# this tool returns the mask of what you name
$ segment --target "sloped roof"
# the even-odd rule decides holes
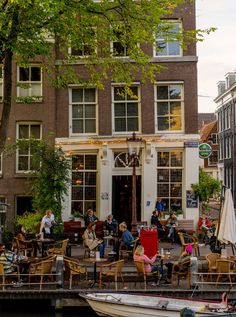
[[[206,124],[201,128],[200,133],[200,140],[204,142],[205,141],[207,140],[209,136],[212,132],[212,131],[215,127],[217,124],[217,120],[211,122],[207,124]]]
[[[201,129],[204,125],[209,123],[215,120],[216,120],[216,116],[215,113],[198,113],[198,130],[202,130]]]

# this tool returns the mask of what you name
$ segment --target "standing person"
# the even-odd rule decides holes
[[[87,211],[87,215],[84,218],[86,228],[91,222],[97,222],[99,220],[98,217],[95,216],[94,212],[90,207]]]
[[[162,239],[165,237],[165,229],[163,225],[162,225],[160,221],[156,210],[154,210],[152,214],[151,220],[151,224],[152,226],[156,226],[158,232],[158,236],[161,240]]]
[[[52,212],[52,210],[48,209],[43,217],[41,221],[40,232],[41,236],[43,232],[44,239],[45,238],[51,238],[52,234],[52,227],[55,221],[55,218]]]
[[[155,210],[157,211],[157,215],[160,220],[162,218],[162,214],[164,211],[164,205],[161,198],[157,198],[155,206]]]
[[[166,224],[166,228],[169,230],[168,237],[172,242],[173,243],[175,242],[176,238],[176,228],[178,225],[177,218],[173,212],[171,212],[169,218],[167,220]]]
[[[104,258],[105,250],[105,245],[103,242],[103,240],[98,239],[95,232],[96,224],[95,222],[91,222],[88,226],[83,235],[83,239],[85,246],[86,246],[91,250],[98,248],[100,255],[101,258]]]

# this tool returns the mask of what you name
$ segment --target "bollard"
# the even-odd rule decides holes
[[[198,270],[198,262],[197,257],[191,257],[190,263],[191,277],[190,285],[193,286],[195,286],[198,281],[198,274],[197,276]]]
[[[63,275],[64,269],[64,263],[63,256],[57,256],[56,259],[56,277],[57,287],[60,288],[64,288],[64,273]]]

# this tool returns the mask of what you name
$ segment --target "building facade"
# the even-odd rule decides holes
[[[191,184],[198,182],[198,126],[197,103],[197,68],[196,43],[190,43],[184,50],[178,41],[167,43],[160,34],[156,39],[163,49],[157,52],[152,46],[144,48],[150,56],[150,63],[159,63],[164,66],[154,83],[144,82],[138,73],[130,88],[132,95],[128,94],[124,88],[125,83],[116,83],[106,78],[103,90],[92,87],[70,85],[66,88],[60,89],[51,88],[47,76],[40,66],[40,59],[26,69],[14,64],[14,94],[16,101],[12,109],[9,132],[9,141],[33,136],[40,139],[45,137],[51,132],[55,133],[55,144],[63,149],[71,162],[71,183],[69,187],[69,193],[64,202],[63,220],[78,212],[83,213],[90,207],[94,209],[98,217],[103,221],[111,212],[117,220],[131,222],[132,180],[132,163],[129,158],[126,139],[135,132],[137,137],[142,138],[142,145],[136,169],[137,221],[149,221],[157,198],[161,196],[166,211],[175,210],[182,210],[184,218],[198,220],[198,206],[187,206],[186,193],[191,190]],[[16,157],[2,157],[0,168],[0,198],[10,205],[7,210],[7,216],[9,220],[31,208],[31,198],[27,194],[27,187],[25,175],[30,168],[31,156],[30,150],[26,153],[16,153]],[[195,4],[187,2],[184,10],[178,10],[169,18],[168,23],[173,23],[173,29],[195,29]],[[90,52],[83,50],[75,52],[69,51],[76,56],[74,68],[85,76],[87,71],[83,64],[83,57]],[[115,58],[127,59],[126,50],[115,42],[109,43],[119,54]],[[38,97],[29,103],[24,103],[25,96]],[[30,88],[20,88],[17,83],[30,83]],[[60,56],[56,56],[56,63],[60,63]]]
[[[222,184],[232,189],[234,200],[234,204],[236,207],[235,178],[235,109],[236,87],[236,71],[230,72],[225,75],[225,81],[218,81],[218,95],[215,99],[217,106],[216,112],[217,116],[218,126],[218,132],[219,154],[219,176]]]

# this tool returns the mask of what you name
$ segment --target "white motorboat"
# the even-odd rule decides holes
[[[133,293],[128,293],[88,292],[79,294],[86,299],[93,310],[100,316],[123,317],[180,317],[180,311],[184,308],[190,308],[197,316],[218,315],[224,315],[229,312],[229,307],[227,302],[226,293],[223,294],[221,302],[203,300],[168,297],[159,296],[147,294]]]

